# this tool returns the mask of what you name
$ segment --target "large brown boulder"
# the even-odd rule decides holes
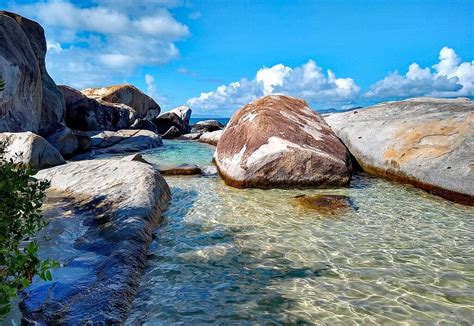
[[[276,95],[260,98],[238,110],[232,117],[218,143],[214,158],[220,174],[228,185],[241,188],[250,187],[266,188],[277,187],[323,186],[339,186],[348,184],[351,177],[351,165],[349,153],[320,115],[310,109],[305,101],[285,96]]]
[[[89,98],[79,91],[67,86],[60,85],[59,87],[66,101],[66,125],[71,128],[82,131],[107,130],[115,131],[128,128],[134,122],[136,113],[132,108],[124,104],[118,104],[106,102],[102,100]]]
[[[350,112],[331,115],[325,118],[334,131],[344,143],[360,165],[366,172],[414,185],[420,188],[454,201],[474,205],[474,102],[467,99],[449,99],[415,98],[402,101],[381,103],[371,107]]]
[[[116,85],[98,88],[90,88],[82,90],[82,93],[91,98],[98,99],[111,103],[125,104],[135,110],[137,117],[150,120],[158,116],[161,110],[158,104],[149,96],[140,91],[139,89],[132,85],[128,84],[122,84],[120,85]]]
[[[28,116],[23,121],[19,121],[24,127],[21,131],[29,130],[34,132],[38,131],[43,137],[64,125],[65,105],[64,98],[55,83],[46,70],[45,59],[47,49],[45,36],[43,28],[36,22],[28,19],[17,14],[5,11],[0,11],[0,16],[10,16],[20,26],[27,38],[36,59],[36,64],[30,59],[31,65],[38,65],[41,85],[41,94],[32,93],[27,97],[35,98],[35,101],[40,101],[39,109],[35,108],[34,112],[39,112],[39,120],[34,116]],[[23,41],[17,43],[18,33],[16,32],[10,35],[14,41],[13,45],[17,47],[21,47],[21,52],[26,51],[29,47],[24,48]],[[20,111],[33,107],[11,107],[11,109]],[[17,87],[24,87],[23,92],[27,92],[31,86],[27,85],[20,85]],[[7,84],[15,85],[15,81],[5,77]],[[34,128],[28,127],[28,122],[35,124]],[[3,45],[8,43],[0,42]],[[35,125],[39,122],[38,126]]]
[[[0,92],[0,132],[12,132],[31,131],[37,133],[39,128],[42,110],[42,85],[40,67],[27,35],[16,21],[4,12],[0,12],[0,79],[5,80],[5,89]]]

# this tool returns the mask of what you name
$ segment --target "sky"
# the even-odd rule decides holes
[[[435,1],[359,1],[205,0],[90,0],[86,1],[64,0],[25,1],[17,0],[0,0],[0,9],[7,9],[37,21],[44,27],[48,44],[47,69],[57,84],[66,84],[79,89],[129,82],[133,84],[154,98],[164,110],[185,104],[191,107],[194,116],[228,117],[241,106],[259,97],[270,94],[284,94],[305,99],[314,110],[341,109],[418,96],[455,97],[474,97],[474,0]]]

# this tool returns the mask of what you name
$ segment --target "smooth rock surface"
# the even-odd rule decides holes
[[[158,133],[158,132],[157,128],[155,124],[149,120],[138,118],[140,119],[136,119],[134,123],[128,128],[133,129],[139,129],[153,131],[151,132]]]
[[[106,130],[114,131],[127,128],[133,123],[136,117],[136,112],[130,107],[124,104],[118,104],[106,102],[102,100],[89,98],[77,90],[67,86],[61,85],[59,88],[64,96],[66,104],[66,122],[67,126],[73,129],[83,131]]]
[[[168,167],[159,167],[160,173],[163,175],[194,175],[201,174],[201,170],[198,165],[192,164],[182,164],[180,165]]]
[[[147,258],[147,248],[152,238],[152,230],[158,225],[170,199],[170,189],[156,168],[149,165],[134,161],[110,160],[96,160],[69,163],[60,167],[44,170],[37,174],[37,178],[50,180],[52,184],[47,197],[53,201],[45,210],[45,215],[50,221],[43,233],[50,240],[42,240],[42,254],[61,261],[62,266],[53,273],[53,282],[36,282],[25,291],[21,305],[24,322],[36,322],[43,325],[59,324],[70,325],[116,325],[124,323],[136,294]]]
[[[40,66],[27,36],[16,20],[0,10],[0,76],[5,82],[5,89],[0,92],[0,132],[14,132],[31,131],[38,134],[42,111],[42,86]]]
[[[266,188],[279,187],[322,186],[340,186],[349,184],[352,170],[349,153],[320,115],[310,109],[305,101],[280,95],[264,96],[240,109],[234,114],[219,140],[214,157],[215,162],[221,176],[228,185],[241,188],[250,187]]]
[[[201,142],[217,146],[218,143],[224,131],[222,130],[215,130],[217,131],[207,132],[203,133],[199,138],[199,142]]]
[[[148,130],[128,130],[120,130],[116,132],[111,131],[97,132],[89,132],[92,142],[92,147],[91,151],[74,157],[74,160],[79,160],[91,158],[104,155],[118,154],[130,152],[136,152],[148,149],[159,147],[163,145],[163,143],[160,136]]]
[[[333,215],[337,215],[346,211],[352,207],[351,201],[349,197],[341,195],[301,195],[293,198],[294,202],[300,206],[306,209],[314,210],[324,216],[325,215],[329,216]]]
[[[59,151],[49,143],[42,137],[30,132],[22,132],[20,133],[0,133],[0,143],[4,147],[4,152],[2,155],[5,160],[13,160],[14,162],[27,164],[36,169],[42,169],[62,164],[66,163],[65,162]]]
[[[199,133],[210,132],[218,130],[222,130],[226,127],[218,121],[216,120],[203,120],[205,121],[200,121],[196,123],[191,126],[191,133]]]
[[[79,145],[79,140],[75,133],[67,127],[62,127],[56,130],[50,135],[46,136],[46,140],[58,150],[64,158],[68,158],[79,152],[83,149],[83,144]]]
[[[181,134],[185,134],[189,132],[190,128],[188,124],[176,114],[172,112],[167,112],[162,114],[155,119],[153,121],[157,127],[159,134],[163,134],[167,132],[173,126],[177,128]]]
[[[202,133],[189,133],[187,134],[181,135],[181,136],[176,139],[185,140],[197,140],[201,137]]]
[[[334,131],[344,143],[362,168],[367,172],[399,181],[412,184],[420,188],[454,201],[474,205],[474,102],[464,99],[448,99],[416,98],[403,101],[382,103],[368,108],[350,112],[330,115],[326,119]]]
[[[131,84],[122,84],[120,85],[114,85],[105,87],[84,89],[80,92],[91,98],[103,100],[104,102],[123,104],[135,110],[138,118],[151,120],[155,118],[159,115],[161,110],[158,104],[150,97]]]
[[[187,106],[180,106],[178,107],[173,109],[168,112],[171,112],[177,114],[185,123],[189,125],[192,112],[192,110]]]

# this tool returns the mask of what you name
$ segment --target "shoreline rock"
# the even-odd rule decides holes
[[[232,117],[217,144],[214,160],[220,175],[227,185],[239,188],[273,188],[347,186],[351,180],[352,168],[349,153],[324,120],[319,114],[309,108],[306,102],[302,100],[280,95],[272,95],[255,100],[237,111]]]
[[[217,146],[219,141],[222,136],[224,131],[222,130],[215,130],[217,131],[207,132],[203,133],[199,138],[199,142],[206,143],[215,146]]]
[[[474,102],[464,99],[413,98],[407,100],[381,103],[364,109],[343,113],[329,115],[326,120],[351,153],[363,170],[371,174],[403,183],[409,184],[452,201],[474,206],[474,176],[472,172],[474,161]]]
[[[122,324],[126,319],[139,286],[140,280],[147,258],[147,248],[152,239],[152,229],[158,225],[170,199],[170,190],[165,180],[153,166],[135,161],[111,160],[95,160],[69,163],[65,165],[41,171],[36,177],[40,179],[47,179],[51,181],[50,197],[56,197],[59,203],[56,207],[63,208],[70,216],[65,217],[57,212],[50,214],[50,222],[44,231],[48,234],[55,231],[56,236],[50,238],[41,248],[49,246],[54,247],[52,259],[60,259],[62,266],[53,273],[53,282],[36,282],[24,291],[20,306],[23,313],[23,322],[46,324]]]

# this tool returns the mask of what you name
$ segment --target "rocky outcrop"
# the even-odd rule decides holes
[[[74,157],[74,160],[81,160],[106,155],[118,154],[130,152],[136,152],[162,146],[163,144],[160,136],[147,130],[120,130],[116,132],[111,131],[97,132],[89,132],[92,142],[91,151]]]
[[[162,138],[165,139],[172,139],[177,138],[182,135],[181,134],[180,130],[174,126],[172,126],[166,133],[162,135]]]
[[[196,123],[191,126],[191,133],[199,133],[210,132],[220,130],[224,130],[225,126],[216,120],[203,120],[205,121],[200,121]]]
[[[20,133],[0,133],[0,145],[3,149],[3,153],[0,154],[7,161],[12,160],[13,162],[26,164],[36,169],[41,169],[63,164],[65,163],[64,159],[56,148],[55,148],[42,137],[30,132],[22,132]]]
[[[157,128],[155,124],[149,120],[138,118],[140,119],[136,119],[134,123],[130,126],[130,129],[136,129],[147,130],[157,133]]]
[[[66,104],[66,125],[71,128],[82,131],[107,130],[115,131],[121,129],[126,129],[134,122],[136,115],[135,110],[124,104],[118,104],[110,103],[100,100],[89,98],[80,92],[70,87],[61,85],[59,88],[64,96]]]
[[[180,117],[185,123],[189,125],[192,112],[192,110],[187,106],[181,106],[179,107],[178,107],[169,111],[170,112],[174,113]]]
[[[152,230],[158,225],[170,199],[170,190],[162,176],[153,166],[134,161],[112,160],[96,160],[70,163],[62,166],[44,170],[37,174],[36,178],[51,180],[51,187],[48,193],[48,202],[44,214],[49,223],[39,236],[41,253],[61,262],[61,267],[54,271],[52,282],[36,281],[24,292],[20,306],[23,313],[24,324],[36,322],[43,325],[59,324],[70,325],[119,325],[124,323],[136,294],[147,258],[147,248],[152,238]]]
[[[323,119],[315,112],[309,108],[305,101],[284,96],[265,96],[239,109],[232,117],[217,145],[214,159],[221,176],[228,185],[241,188],[248,187],[270,188],[275,187],[325,186],[339,186],[348,184],[351,177],[351,164],[349,154],[346,149]]]
[[[64,98],[56,85],[46,70],[45,59],[47,47],[43,29],[38,23],[16,14],[0,10],[0,24],[5,26],[1,32],[0,41],[2,45],[0,56],[0,77],[6,81],[7,88],[2,97],[9,99],[5,106],[9,112],[7,115],[2,108],[2,99],[0,105],[1,116],[7,116],[10,126],[3,126],[0,122],[0,131],[31,131],[45,136],[64,126],[65,107]],[[20,28],[12,28],[12,18]]]
[[[207,132],[202,134],[199,138],[199,142],[201,142],[217,146],[218,143],[224,131],[222,130],[216,130],[218,131]]]
[[[127,106],[132,108],[136,113],[138,118],[151,120],[155,118],[159,115],[161,110],[158,104],[150,97],[142,92],[134,86],[129,84],[123,84],[119,85],[97,88],[90,88],[82,90],[82,93],[91,98],[100,100],[111,103],[115,103],[127,105]]]
[[[201,137],[202,133],[188,133],[190,134],[185,134],[178,137],[177,139],[182,140],[197,140]]]
[[[330,115],[326,119],[334,131],[344,143],[360,165],[366,172],[414,185],[420,188],[454,201],[474,205],[474,176],[473,172],[474,162],[474,103],[466,99],[448,99],[416,98],[403,101],[382,103],[368,108],[339,114]]]
[[[159,134],[165,134],[171,127],[175,127],[179,130],[180,134],[185,134],[189,132],[190,128],[188,124],[176,114],[172,112],[167,112],[162,114],[155,119],[153,121],[157,127],[157,129]]]
[[[78,138],[74,132],[70,129],[66,127],[62,127],[46,137],[46,140],[52,145],[60,152],[63,157],[67,158],[71,157],[76,154],[85,150],[82,143],[80,144]]]
[[[5,89],[0,92],[0,132],[4,132],[8,131],[12,132],[31,131],[37,134],[39,129],[42,111],[42,85],[40,67],[27,35],[25,33],[19,24],[11,17],[0,11],[0,79],[5,80]]]

